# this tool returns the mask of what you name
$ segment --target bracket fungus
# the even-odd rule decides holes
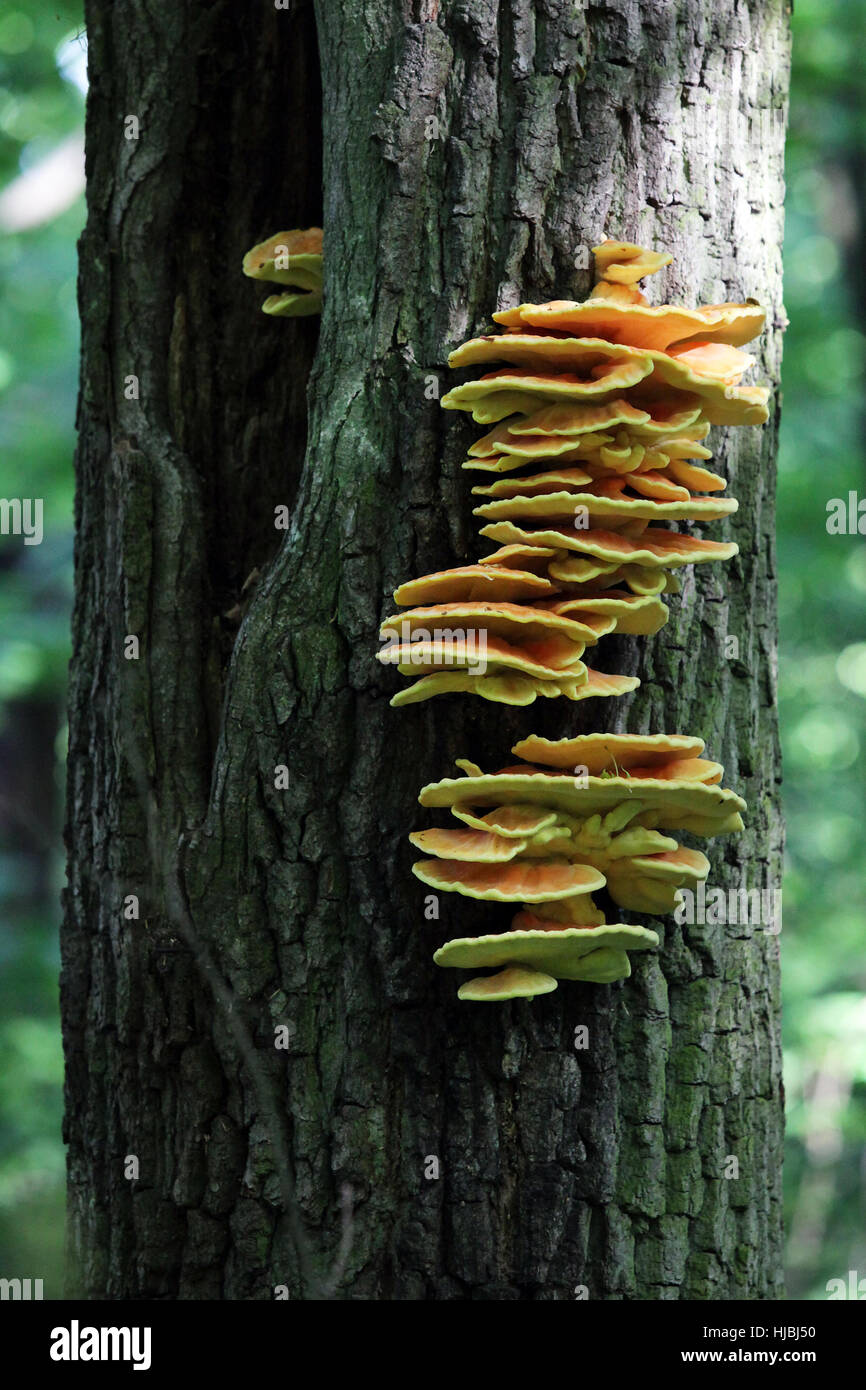
[[[699,306],[649,305],[638,284],[670,263],[671,255],[608,239],[594,249],[597,281],[585,302],[524,303],[492,315],[499,331],[470,339],[450,353],[449,366],[490,368],[446,393],[440,404],[492,427],[470,447],[462,468],[488,476],[472,489],[483,536],[498,544],[487,556],[401,583],[392,596],[403,612],[384,620],[378,659],[417,679],[390,700],[395,707],[448,693],[471,694],[506,705],[530,705],[538,696],[573,700],[624,695],[641,684],[635,676],[601,673],[583,663],[584,650],[612,632],[651,637],[670,615],[660,595],[680,592],[677,567],[732,558],[738,547],[651,523],[717,521],[737,511],[736,499],[722,497],[726,480],[703,465],[713,456],[704,442],[712,425],[761,425],[768,419],[768,388],[740,383],[755,359],[740,349],[762,330],[765,311],[754,301]],[[630,975],[629,953],[658,947],[658,934],[644,926],[607,922],[591,894],[603,890],[619,909],[657,914],[673,911],[678,888],[704,880],[710,864],[702,852],[679,844],[670,831],[705,837],[741,830],[745,801],[721,784],[723,767],[703,757],[704,741],[682,735],[595,733],[553,740],[530,734],[512,747],[519,762],[491,774],[461,758],[460,774],[422,787],[421,805],[450,810],[458,826],[412,832],[410,842],[425,856],[412,866],[417,879],[436,890],[518,907],[508,929],[482,936],[452,938],[434,953],[442,967],[494,969],[459,986],[459,999],[492,1002],[551,993],[562,979],[609,983]],[[282,287],[261,306],[269,316],[306,316],[322,310],[322,229],[279,232],[251,249],[242,260],[245,275]]]
[[[450,353],[450,367],[486,367],[482,375],[452,388],[440,401],[444,409],[465,411],[491,427],[471,448],[463,467],[489,476],[473,489],[482,534],[500,547],[480,560],[400,584],[394,602],[412,611],[385,621],[379,658],[416,682],[391,700],[397,706],[448,693],[470,693],[505,704],[531,704],[539,695],[578,699],[634,689],[637,680],[593,672],[581,662],[583,650],[608,634],[652,635],[669,617],[659,595],[679,591],[672,571],[684,565],[730,559],[738,546],[669,528],[671,522],[711,523],[736,513],[737,501],[724,495],[725,479],[702,465],[713,456],[704,443],[712,424],[759,425],[768,419],[768,388],[740,384],[756,360],[741,348],[761,330],[765,313],[756,303],[720,304],[697,308],[647,304],[638,282],[670,263],[671,257],[627,242],[606,241],[594,249],[597,281],[587,301],[526,304],[494,314],[497,331],[470,339]]]
[[[712,342],[740,346],[754,339],[763,327],[765,315],[761,306],[753,303],[726,303],[691,309],[672,305],[650,306],[641,292],[619,279],[629,261],[618,259],[632,250],[630,244],[608,241],[593,249],[599,279],[586,302],[552,301],[545,304],[525,304],[493,314],[494,321],[509,329],[577,334],[602,338],[612,343],[666,351],[676,344]],[[642,271],[644,275],[654,274],[662,265],[656,264]],[[632,268],[637,257],[630,257]]]
[[[710,863],[702,852],[682,846],[667,831],[686,831],[701,838],[741,830],[745,802],[721,784],[722,765],[702,757],[704,741],[689,736],[591,733],[555,741],[531,734],[511,749],[523,761],[488,775],[468,760],[459,764],[462,775],[425,786],[418,797],[422,805],[447,809],[466,827],[415,832],[410,842],[430,856],[412,866],[417,878],[437,890],[523,905],[506,932],[447,941],[433,956],[438,965],[505,968],[491,980],[473,979],[459,990],[460,999],[500,1000],[548,992],[551,987],[531,989],[524,972],[519,989],[511,989],[510,970],[534,971],[551,978],[611,982],[629,975],[628,951],[657,946],[658,936],[646,927],[607,923],[589,895],[604,888],[617,907],[654,914],[674,911],[678,888],[705,880]]]
[[[466,968],[501,967],[495,975],[472,978],[458,988],[458,999],[493,1002],[551,992],[560,980],[610,983],[631,974],[627,951],[650,949],[658,945],[658,935],[650,929],[622,924],[598,925],[567,925],[541,919],[524,912],[517,915],[510,931],[473,938],[456,938],[447,942],[434,953],[434,961],[441,966]]]
[[[312,228],[280,232],[251,248],[244,257],[242,266],[244,274],[254,279],[278,284],[287,287],[278,294],[272,294],[263,302],[262,311],[271,316],[288,317],[310,316],[321,312],[323,275],[322,228]]]
[[[401,706],[452,691],[511,705],[531,704],[539,695],[572,699],[623,694],[639,685],[637,678],[592,671],[582,660],[586,648],[613,632],[650,637],[669,617],[660,595],[680,592],[677,567],[733,557],[738,547],[650,523],[719,520],[737,511],[736,499],[722,497],[726,480],[702,465],[713,456],[704,442],[712,425],[761,425],[768,419],[768,388],[740,384],[755,359],[740,349],[760,332],[765,314],[757,303],[719,304],[697,309],[648,303],[637,285],[672,259],[630,243],[607,241],[594,249],[597,282],[587,301],[521,305],[493,315],[503,331],[471,339],[451,353],[449,366],[493,368],[449,391],[440,404],[492,427],[470,448],[463,467],[489,476],[472,489],[482,533],[499,547],[478,560],[407,581],[392,596],[405,611],[382,623],[380,660],[418,678],[390,701]],[[423,855],[412,871],[428,887],[473,898],[520,905],[507,930],[446,941],[433,956],[442,967],[495,969],[460,986],[458,998],[489,1003],[550,993],[561,979],[610,983],[630,975],[629,952],[658,946],[658,934],[643,926],[607,922],[590,895],[603,889],[618,908],[655,914],[673,911],[679,888],[705,879],[710,863],[702,852],[679,844],[672,831],[706,837],[741,830],[744,801],[722,785],[722,765],[703,757],[703,740],[680,735],[593,733],[555,740],[531,735],[512,747],[518,763],[489,774],[467,759],[457,761],[462,776],[428,784],[420,792],[421,805],[450,810],[459,826],[414,832],[409,839]]]

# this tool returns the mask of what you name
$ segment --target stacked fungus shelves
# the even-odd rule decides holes
[[[752,302],[689,307],[649,304],[639,283],[668,265],[672,257],[625,242],[606,241],[594,249],[597,282],[586,300],[525,304],[493,314],[497,331],[465,342],[450,355],[449,366],[483,371],[445,394],[442,407],[469,413],[485,430],[462,466],[480,477],[473,489],[481,535],[496,547],[475,562],[405,581],[393,594],[398,610],[382,624],[378,659],[409,680],[390,701],[397,707],[452,693],[522,707],[541,697],[572,700],[626,695],[640,684],[635,676],[598,671],[584,657],[611,632],[651,638],[666,623],[682,565],[725,561],[737,553],[736,545],[676,529],[677,523],[712,524],[737,511],[705,443],[711,426],[756,426],[768,420],[768,388],[741,382],[755,360],[742,348],[763,329],[764,309]],[[412,869],[432,889],[516,906],[507,930],[446,941],[433,955],[439,966],[494,970],[459,986],[461,1000],[498,1001],[552,992],[562,979],[608,983],[629,976],[629,953],[658,947],[658,934],[642,925],[606,923],[591,894],[603,889],[622,910],[657,915],[673,911],[678,890],[707,878],[706,855],[679,844],[672,831],[705,838],[741,830],[745,802],[721,785],[723,768],[705,757],[702,739],[668,734],[629,735],[599,732],[553,741],[529,735],[511,749],[518,762],[490,774],[461,759],[460,774],[422,788],[421,805],[449,811],[458,825],[412,832],[411,841],[423,856]],[[244,273],[283,287],[262,306],[267,313],[290,316],[317,313],[322,305],[322,233],[316,228],[280,233],[247,253]]]

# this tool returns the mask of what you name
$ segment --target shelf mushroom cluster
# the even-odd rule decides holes
[[[677,889],[705,880],[710,863],[702,852],[682,847],[669,832],[682,830],[703,838],[741,829],[745,802],[721,784],[723,767],[702,757],[704,741],[683,736],[594,733],[555,741],[530,735],[511,750],[521,761],[489,775],[467,760],[458,764],[463,775],[424,786],[418,798],[423,806],[449,809],[462,827],[414,832],[409,839],[426,857],[413,864],[414,875],[435,890],[521,905],[509,929],[495,935],[449,940],[433,955],[440,966],[504,966],[497,976],[469,980],[458,992],[461,999],[486,1000],[527,997],[553,990],[558,979],[610,982],[630,975],[628,952],[658,945],[657,933],[638,925],[606,924],[591,895],[604,887],[617,907],[656,915],[674,910]]]
[[[584,650],[611,632],[651,636],[669,617],[661,595],[679,589],[674,570],[683,565],[731,558],[738,547],[667,528],[672,521],[716,521],[736,511],[737,500],[720,496],[726,481],[703,465],[712,456],[703,442],[712,424],[753,425],[768,418],[768,388],[738,384],[754,359],[740,348],[763,327],[764,310],[752,303],[687,308],[649,305],[637,283],[672,260],[629,243],[608,241],[594,249],[598,281],[587,301],[526,304],[493,315],[502,331],[467,341],[448,357],[452,368],[503,364],[445,394],[442,407],[469,412],[477,422],[494,426],[471,449],[463,467],[493,476],[474,487],[482,535],[499,547],[476,563],[434,573],[399,586],[393,599],[409,611],[390,617],[382,627],[379,659],[418,679],[392,698],[399,706],[448,692],[472,693],[509,704],[528,705],[540,695],[579,698],[625,694],[640,683],[633,677],[603,675],[583,663]]]
[[[322,228],[310,227],[277,233],[247,252],[243,260],[243,273],[254,279],[286,286],[280,293],[270,295],[262,305],[263,312],[271,316],[288,317],[310,316],[321,312],[323,271]]]
[[[471,448],[463,467],[491,476],[474,488],[483,535],[499,546],[481,560],[403,583],[393,595],[404,612],[385,621],[380,659],[419,679],[393,697],[393,706],[457,691],[515,705],[531,704],[538,695],[573,699],[624,694],[640,684],[636,678],[592,671],[582,660],[585,649],[610,632],[652,636],[669,617],[660,595],[678,591],[678,566],[730,558],[738,548],[669,529],[667,522],[717,520],[736,510],[737,502],[720,496],[726,481],[705,467],[709,426],[762,424],[768,417],[768,389],[739,383],[754,360],[740,349],[761,331],[765,312],[753,302],[696,308],[649,304],[637,285],[672,259],[630,243],[607,241],[594,249],[597,281],[587,301],[523,305],[493,315],[502,331],[470,340],[450,355],[451,367],[505,364],[451,390],[441,402],[492,428]],[[460,986],[460,999],[490,1001],[532,997],[555,990],[560,979],[610,983],[630,975],[629,952],[656,948],[659,936],[644,926],[607,922],[591,896],[604,888],[617,908],[656,915],[674,910],[679,889],[705,879],[709,866],[704,853],[680,845],[670,831],[705,837],[741,830],[745,801],[721,785],[723,767],[703,757],[703,740],[680,735],[592,733],[553,741],[532,734],[511,748],[519,762],[488,775],[468,759],[457,762],[462,775],[426,785],[418,798],[423,806],[448,809],[461,826],[414,832],[409,839],[426,856],[412,866],[419,880],[437,890],[519,907],[506,931],[446,941],[433,955],[439,966],[496,970]],[[262,305],[268,315],[304,316],[321,310],[322,232],[314,228],[277,234],[246,253],[245,274],[286,287]]]

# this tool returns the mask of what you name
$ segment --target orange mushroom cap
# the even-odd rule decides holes
[[[548,596],[556,592],[556,585],[548,578],[530,571],[489,564],[474,564],[437,572],[403,583],[394,592],[394,601],[401,605],[431,604],[448,602],[480,600],[496,602],[517,602]]]
[[[257,280],[268,281],[292,287],[289,291],[269,296],[262,306],[262,311],[271,316],[307,316],[321,312],[323,275],[322,231],[319,227],[277,233],[248,251],[244,257],[242,266],[244,274]]]
[[[582,303],[571,301],[552,301],[546,304],[523,304],[513,309],[493,313],[494,321],[508,327],[564,332],[606,338],[609,342],[665,351],[675,344],[691,340],[742,345],[756,337],[764,327],[765,311],[755,303],[712,305],[694,309],[668,305],[656,306],[617,302],[611,297],[594,296]]]
[[[565,553],[554,549],[523,544],[511,544],[500,548],[486,557],[481,557],[478,563],[484,566],[490,565],[532,570],[537,573],[547,571],[547,561]]]
[[[274,273],[276,259],[280,256],[294,257],[311,255],[321,259],[323,251],[323,233],[321,228],[312,227],[305,229],[295,229],[276,233],[247,252],[243,260],[243,271],[247,276],[273,281],[281,272]]]
[[[413,874],[428,886],[474,898],[503,902],[546,902],[584,892],[591,892],[604,886],[605,875],[590,867],[565,861],[521,859],[505,863],[467,863],[459,860],[437,859],[423,860],[413,864]]]
[[[572,769],[577,765],[584,766],[591,775],[618,768],[627,771],[633,767],[665,766],[678,759],[697,758],[704,750],[704,741],[699,738],[680,735],[590,733],[569,738],[554,740],[535,735],[528,736],[514,745],[511,751],[521,759],[557,768]]]
[[[685,390],[705,390],[711,398],[719,386],[736,384],[756,360],[735,346],[710,342],[684,345],[667,352],[629,347],[590,337],[545,336],[538,333],[488,335],[470,340],[449,355],[449,366],[458,367],[503,361],[523,370],[547,377],[553,372],[579,371],[582,375],[617,381],[618,373],[608,371],[608,366],[629,361],[645,365],[648,359],[652,367],[636,380],[652,375],[654,382]],[[625,385],[637,384],[629,379]],[[521,384],[513,389],[526,389]]]
[[[468,410],[478,422],[494,422],[523,409],[527,405],[531,411],[541,402],[582,401],[594,398],[614,399],[618,393],[635,385],[651,375],[653,367],[650,357],[638,355],[632,358],[616,359],[590,370],[586,376],[563,372],[532,373],[515,368],[487,373],[478,379],[453,388],[442,397],[440,403],[445,410]]]
[[[577,644],[595,643],[597,635],[593,626],[545,608],[505,601],[460,600],[417,607],[394,616],[383,623],[380,632],[383,637],[392,636],[405,646],[408,634],[417,630],[449,629],[482,631],[510,642],[528,643],[548,640],[558,634]]]
[[[713,472],[684,460],[669,458],[668,473],[676,481],[693,492],[700,492],[721,491],[726,487],[726,480]]]
[[[501,836],[494,832],[477,829],[463,830],[438,828],[411,833],[409,838],[414,847],[423,853],[439,859],[449,859],[454,861],[480,863],[501,863],[510,861],[525,851],[532,837]]]

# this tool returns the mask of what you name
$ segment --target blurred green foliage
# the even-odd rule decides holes
[[[76,241],[85,216],[80,195],[67,210],[21,232],[0,229],[0,496],[44,499],[44,538],[41,545],[24,546],[21,536],[0,536],[0,831],[0,1275],[43,1278],[46,1298],[62,1294],[64,1155],[61,1139],[62,1057],[59,1035],[57,934],[62,866],[60,839],[64,737],[57,737],[55,778],[44,777],[45,759],[19,757],[29,738],[43,736],[62,720],[69,637],[72,572],[73,431],[77,384]],[[76,82],[84,54],[80,3],[20,0],[0,11],[0,192],[24,171],[37,170],[48,154],[83,125],[83,96]],[[20,781],[21,768],[34,767],[30,784]],[[49,718],[32,719],[33,710],[49,710]]]
[[[866,1269],[866,952],[860,834],[866,820],[866,625],[866,536],[827,534],[826,503],[853,490],[866,498],[864,371],[866,307],[866,69],[850,58],[866,48],[866,0],[797,0],[787,198],[786,303],[791,322],[786,344],[778,525],[781,634],[780,708],[785,756],[788,847],[782,934],[788,1122],[786,1177],[789,1294],[798,1298],[825,1298],[827,1280]],[[0,236],[0,495],[45,498],[45,540],[28,548],[16,537],[0,538],[0,737],[16,738],[21,709],[40,701],[62,710],[71,590],[72,451],[77,362],[75,241],[84,217],[81,197],[65,211],[32,229]],[[7,812],[0,871],[0,1274],[44,1278],[48,1298],[61,1294],[63,1154],[60,1135],[62,1069],[57,1006],[57,889],[61,872],[59,832],[63,742],[60,737],[55,784],[42,787],[23,830]],[[83,99],[74,79],[81,54],[79,4],[22,0],[0,17],[0,190],[43,159],[83,123]],[[54,847],[40,850],[40,834]]]
[[[785,346],[778,522],[781,645],[779,682],[788,838],[782,936],[785,1060],[788,1136],[785,1178],[788,1220],[788,1288],[791,1298],[825,1298],[827,1281],[855,1269],[866,1278],[866,876],[860,840],[866,817],[866,535],[828,535],[827,501],[854,493],[866,500],[864,365],[866,358],[866,70],[857,58],[866,44],[866,6],[862,0],[798,0],[794,8],[795,44],[787,166],[785,296],[790,323]]]

